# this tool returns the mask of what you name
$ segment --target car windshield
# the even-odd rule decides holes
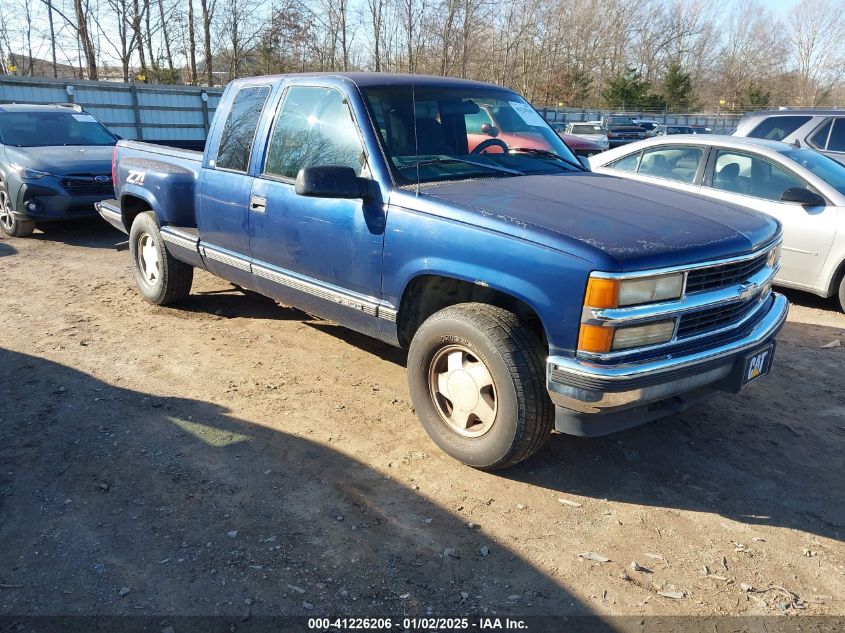
[[[622,126],[636,126],[637,124],[633,118],[627,117],[608,117],[606,121],[607,125]]]
[[[400,86],[363,88],[364,94],[395,180],[399,185],[476,178],[494,178],[525,174],[556,173],[583,169],[577,159],[543,118],[521,96],[504,89],[464,86],[456,87]]]
[[[797,149],[783,152],[783,154],[814,174],[841,193],[845,196],[845,166],[830,158],[810,149]]]
[[[89,114],[82,112],[29,111],[31,112],[0,112],[0,142],[6,145],[29,147],[85,145],[109,146],[115,144],[117,139],[98,121]]]

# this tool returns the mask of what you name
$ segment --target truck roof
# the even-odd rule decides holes
[[[256,79],[275,81],[288,77],[307,78],[307,77],[345,79],[360,87],[392,86],[409,85],[413,84],[420,87],[434,86],[443,87],[456,87],[463,86],[491,88],[510,91],[507,87],[489,83],[465,79],[437,76],[400,73],[352,72],[314,72],[312,73],[294,73],[245,78],[234,80],[233,84],[255,83]]]

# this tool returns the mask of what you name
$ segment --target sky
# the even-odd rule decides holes
[[[797,5],[798,0],[765,0],[764,4],[768,6],[773,10],[782,15],[786,15],[793,6]]]

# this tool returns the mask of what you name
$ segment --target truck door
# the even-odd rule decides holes
[[[249,173],[254,140],[263,109],[271,90],[269,85],[243,85],[234,95],[228,113],[220,113],[226,117],[221,131],[209,138],[210,145],[200,187],[198,225],[202,239],[202,255],[210,271],[234,282],[249,287],[253,286],[249,260],[250,256],[248,220],[253,177]]]
[[[302,167],[327,165],[352,167],[361,176],[369,176],[359,129],[342,91],[331,87],[293,84],[283,94],[268,140],[263,163],[253,185],[252,199],[262,206],[250,210],[250,238],[255,285],[264,293],[318,315],[344,322],[358,318],[358,327],[366,329],[367,317],[374,317],[380,299],[384,221],[383,203],[353,199],[327,199],[298,196],[295,192],[295,177]]]

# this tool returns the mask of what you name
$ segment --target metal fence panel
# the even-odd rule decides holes
[[[637,112],[624,112],[626,116],[653,121],[668,125],[683,125],[704,126],[712,128],[714,133],[730,133],[735,129],[742,115],[734,113],[712,113],[708,114],[696,113],[659,113]],[[541,108],[541,112],[549,123],[581,122],[598,120],[605,116],[619,113],[609,110],[596,110],[565,108]]]
[[[45,104],[74,102],[80,105],[104,123],[114,133],[126,139],[160,140],[204,140],[210,122],[224,89],[188,86],[160,85],[21,77],[0,77],[0,104],[16,103]]]

